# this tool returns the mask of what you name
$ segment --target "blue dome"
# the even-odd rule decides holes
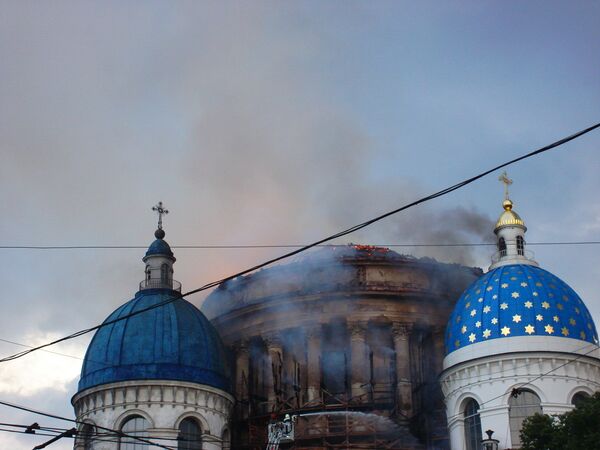
[[[494,339],[519,336],[555,336],[576,339],[592,343],[598,342],[595,325],[589,312],[579,296],[564,282],[549,272],[536,266],[516,264],[497,267],[475,281],[462,295],[456,305],[446,330],[446,346],[447,354],[469,345]]]
[[[145,255],[145,256],[158,255],[165,255],[173,258],[173,253],[168,243],[162,239],[156,239],[149,247]]]
[[[230,392],[230,380],[224,347],[215,329],[200,311],[186,300],[180,298],[167,304],[102,327],[96,333],[89,346],[83,363],[79,387],[79,391],[98,385],[129,380],[172,380],[204,384]],[[175,294],[171,289],[146,289],[138,292],[134,298],[114,311],[104,322],[107,323],[134,312],[171,300]]]

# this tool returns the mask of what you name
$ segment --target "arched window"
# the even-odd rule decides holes
[[[231,450],[230,433],[227,429],[223,431],[222,436],[222,450]]]
[[[94,426],[86,422],[82,427],[78,434],[78,438],[79,438],[84,450],[93,450],[93,444]]]
[[[126,434],[131,436],[142,437],[147,436],[148,421],[144,418],[136,415],[128,418],[121,427],[121,431]],[[128,437],[120,438],[119,446],[119,450],[147,450],[148,445],[133,438]]]
[[[582,402],[589,398],[590,397],[588,393],[580,391],[580,392],[575,393],[571,401],[572,404],[576,407],[580,406]]]
[[[522,236],[517,236],[516,240],[517,246],[517,251],[518,255],[524,255],[524,240]]]
[[[196,420],[192,418],[186,418],[181,422],[179,426],[178,445],[177,450],[198,450],[202,449],[202,431],[200,426]]]
[[[147,265],[145,270],[146,276],[146,280],[147,282],[150,281],[151,275],[151,270],[149,265]]]
[[[501,237],[498,242],[498,249],[500,253],[500,256],[506,256],[506,243],[504,238],[502,237]]]
[[[162,264],[161,267],[161,283],[165,285],[167,285],[169,281],[169,268],[167,264]]]
[[[512,446],[517,447],[521,445],[520,437],[520,433],[523,421],[536,413],[542,413],[541,402],[539,397],[534,392],[526,390],[520,390],[509,397],[509,420]]]
[[[479,403],[473,399],[469,399],[466,404],[464,410],[464,424],[465,436],[466,450],[478,450],[481,446],[482,435],[479,411]]]

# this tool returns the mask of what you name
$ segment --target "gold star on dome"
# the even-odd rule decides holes
[[[568,302],[569,300],[568,296],[564,295],[563,294],[562,299],[563,301]]]
[[[533,326],[530,324],[524,327],[524,329],[527,334],[533,334],[535,330],[534,326]]]
[[[501,334],[504,336],[508,336],[510,333],[510,328],[506,326],[504,326],[501,330]]]
[[[481,293],[481,289],[478,289],[476,292],[476,294],[480,294]]]
[[[559,310],[563,310],[563,305],[561,303],[557,303],[557,305],[556,305]]]
[[[554,329],[552,325],[547,324],[544,329],[545,329],[545,332],[549,334],[553,334],[554,333]]]
[[[578,314],[579,316],[580,312],[579,308],[577,308],[576,306],[575,310],[576,314]]]
[[[512,292],[511,295],[511,297],[514,298],[514,299],[519,298],[520,294],[519,293],[515,291],[516,292]]]
[[[465,332],[466,334],[467,328],[464,324],[463,327],[462,326],[461,331],[464,335]]]
[[[461,317],[462,316],[458,315],[455,320],[456,323],[459,323],[461,321]]]
[[[478,297],[478,302],[481,303],[483,302],[483,298],[481,296],[479,299]]]
[[[491,307],[490,306],[486,306],[483,308],[483,312],[486,314],[490,312],[491,311]]]
[[[501,309],[504,310],[508,308],[508,304],[506,303],[502,303],[500,306]]]
[[[503,289],[508,287],[508,284],[506,283],[502,283],[501,285],[501,289],[502,287]]]
[[[521,316],[519,315],[514,315],[512,318],[513,322],[518,323],[521,321]]]
[[[553,316],[554,323],[555,322],[559,322],[559,317],[555,315],[556,316]]]
[[[541,282],[537,282],[534,284],[538,287],[542,287],[542,283]]]
[[[588,329],[591,330],[592,330],[592,326],[591,322],[588,322],[587,325]]]
[[[543,316],[539,314],[537,315],[536,316],[536,320],[539,321],[543,321]]]
[[[485,329],[482,334],[485,339],[489,338],[491,334],[491,330],[487,329]]]
[[[465,305],[465,309],[468,309],[470,307],[471,303],[469,302],[468,301]]]
[[[584,331],[581,331],[580,333],[580,337],[583,341],[584,340],[586,339],[586,335]]]
[[[545,309],[549,309],[550,307],[549,303],[545,301],[543,302],[542,303],[542,307]]]
[[[569,335],[569,331],[567,327],[563,327],[561,330],[561,335],[562,333],[564,337],[565,335],[565,337]]]
[[[530,301],[526,301],[525,303],[524,301],[524,306],[529,309],[533,307],[533,303]]]
[[[538,293],[534,291],[532,294],[533,296],[537,297],[538,295]]]
[[[525,282],[523,282],[519,284],[523,287],[527,287],[529,285]]]
[[[470,314],[472,316],[470,317],[474,317],[475,316],[477,311],[475,310],[477,309],[473,309]]]
[[[488,290],[488,292],[492,290],[493,289],[492,286],[488,286],[486,289],[487,292]]]
[[[493,300],[496,300],[498,297],[495,293],[492,297]]]
[[[460,342],[457,338],[454,343],[455,347],[459,347],[460,346]]]
[[[475,340],[476,339],[476,335],[473,333],[472,332],[469,336],[469,342],[473,343]]]
[[[493,319],[492,317],[491,323],[495,325],[496,324],[498,323],[498,319],[494,317]]]
[[[479,321],[478,320],[475,324],[476,327],[479,328],[481,327],[481,322]]]
[[[574,318],[570,318],[569,321],[570,325],[575,326],[576,324],[576,320]]]
[[[513,276],[511,277],[510,278],[511,281],[516,281],[517,279],[517,278]]]

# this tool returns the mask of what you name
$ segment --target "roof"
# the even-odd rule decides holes
[[[518,336],[554,336],[594,343],[598,342],[596,329],[590,313],[577,293],[558,277],[543,269],[532,265],[515,264],[497,267],[475,281],[463,294],[458,301],[448,323],[446,333],[446,344],[447,354],[475,343]]]
[[[161,239],[155,239],[149,247],[144,257],[155,255],[164,255],[173,258],[174,256],[172,251],[169,245],[165,240]]]
[[[171,300],[175,294],[171,289],[148,289],[138,292],[134,298],[117,309],[105,320],[105,325],[97,331],[89,346],[83,363],[79,385],[79,391],[98,385],[130,380],[168,380],[192,382],[230,391],[230,379],[224,347],[215,329],[200,311],[186,300],[179,298],[169,303],[113,323],[116,319]]]

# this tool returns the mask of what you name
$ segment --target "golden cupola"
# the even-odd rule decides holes
[[[526,231],[527,229],[524,222],[521,218],[513,209],[513,202],[507,197],[503,202],[503,206],[504,210],[497,221],[495,226],[494,231],[495,232],[501,228],[507,226],[517,226],[521,227]]]

